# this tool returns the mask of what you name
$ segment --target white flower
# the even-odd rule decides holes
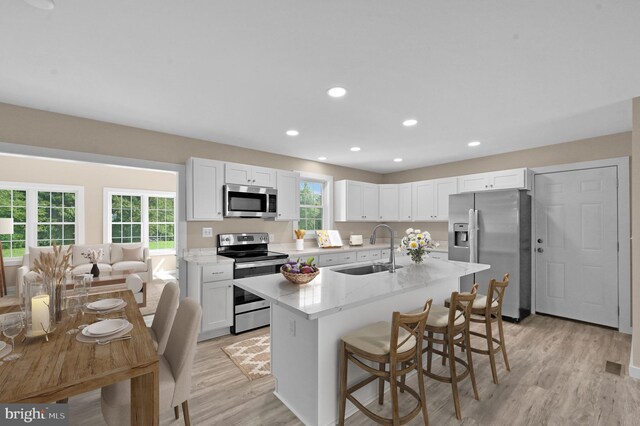
[[[422,233],[421,232],[421,230],[417,229],[413,230],[413,233],[418,234]]]
[[[419,244],[422,248],[423,247],[427,244],[426,241],[421,239],[420,241],[419,239]]]
[[[406,230],[406,234],[409,235],[413,233],[414,233],[414,232],[413,228],[409,228]]]
[[[410,240],[413,239],[415,239],[415,234],[411,233],[413,234],[409,234],[408,237]]]
[[[418,243],[415,241],[411,241],[409,245],[409,246],[411,249],[415,249],[418,248]]]
[[[424,235],[422,233],[418,233],[417,236],[418,239],[424,239]]]

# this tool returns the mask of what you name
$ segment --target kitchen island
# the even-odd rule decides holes
[[[234,284],[271,302],[271,371],[276,380],[275,395],[306,425],[331,425],[336,423],[338,414],[338,352],[340,336],[347,332],[378,321],[391,321],[392,311],[407,311],[423,306],[427,299],[432,298],[434,303],[442,304],[452,291],[457,291],[459,277],[489,269],[489,265],[437,260],[428,258],[420,265],[411,264],[407,257],[398,258],[400,268],[395,273],[383,272],[359,276],[343,274],[337,271],[363,264],[335,266],[320,269],[320,274],[309,284],[298,286],[290,283],[279,274],[234,280]],[[377,385],[373,383],[355,393],[364,405],[377,398]],[[352,384],[365,374],[350,366],[348,380]],[[348,402],[347,417],[355,411],[355,407]]]

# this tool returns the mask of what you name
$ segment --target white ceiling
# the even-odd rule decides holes
[[[383,173],[629,130],[631,126],[631,98],[640,95],[640,2],[635,0],[601,1],[575,0],[432,1],[420,0],[262,0],[187,0],[56,0],[57,7],[49,12],[34,8],[19,0],[0,1],[0,101],[10,103],[310,159],[326,156],[329,162]],[[347,97],[332,100],[324,92],[336,84],[348,88]],[[400,122],[413,116],[420,121],[417,127],[405,128]],[[287,128],[301,131],[295,138],[284,135]],[[480,148],[466,147],[470,140],[482,140]],[[363,148],[358,154],[348,151],[354,144]],[[391,162],[394,157],[404,157],[403,163]]]

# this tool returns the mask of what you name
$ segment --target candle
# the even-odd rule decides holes
[[[31,299],[32,311],[32,335],[34,336],[43,335],[50,328],[49,305],[50,300],[49,295],[43,294],[34,297]]]

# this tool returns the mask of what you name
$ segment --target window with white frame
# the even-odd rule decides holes
[[[10,261],[20,259],[25,253],[29,246],[51,246],[54,242],[58,245],[67,245],[77,243],[83,243],[83,187],[28,183],[0,182],[0,217],[5,218],[12,217],[14,221],[13,234],[9,235],[0,235],[3,257]]]
[[[332,179],[328,176],[317,175],[301,172],[299,187],[300,195],[300,219],[294,224],[294,228],[306,230],[305,238],[315,238],[315,230],[330,229],[331,225],[330,189],[332,185]]]
[[[164,192],[136,190],[105,189],[105,206],[109,211],[105,214],[107,242],[120,243],[131,243],[142,242],[152,251],[156,253],[174,253],[176,245],[175,238],[176,219],[175,208],[175,192]]]

